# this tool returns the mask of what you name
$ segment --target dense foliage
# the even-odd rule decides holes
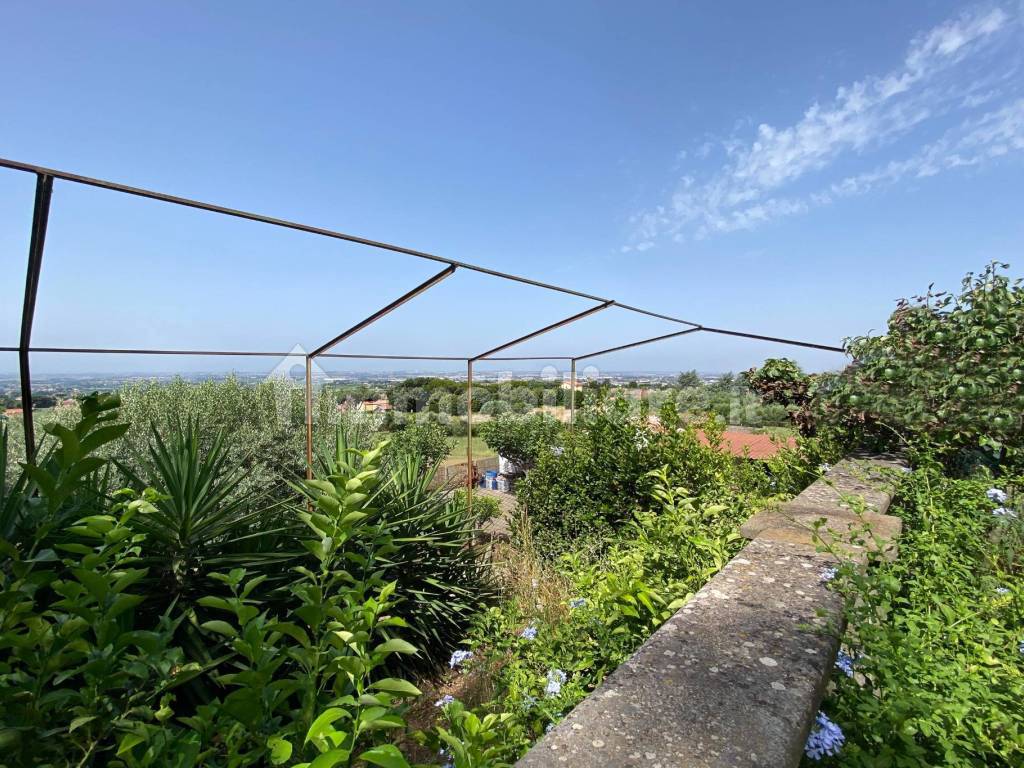
[[[837,667],[834,688],[825,706],[845,733],[847,745],[830,764],[866,768],[889,766],[1019,766],[1024,764],[1024,533],[1019,502],[1003,498],[1003,488],[1020,487],[1020,478],[1003,478],[994,489],[991,478],[949,479],[940,465],[923,455],[917,455],[917,469],[905,479],[901,495],[892,511],[904,518],[899,557],[894,563],[875,558],[866,571],[844,567],[833,583],[846,598],[847,632],[843,653],[845,671]]]
[[[637,408],[621,398],[598,402],[581,414],[573,431],[564,435],[562,451],[541,451],[534,467],[517,487],[517,498],[529,515],[535,546],[547,556],[575,548],[602,549],[604,539],[632,518],[635,510],[646,504],[652,490],[652,472],[667,465],[671,483],[688,488],[703,502],[716,503],[728,497],[740,513],[748,509],[745,500],[755,495],[768,496],[799,490],[815,477],[817,465],[805,454],[783,451],[772,463],[762,466],[734,460],[718,448],[722,428],[714,418],[684,425],[671,401],[662,406],[657,420],[652,420],[643,406]]]
[[[291,507],[290,536],[281,536],[291,578],[285,583],[225,562],[217,544],[230,548],[237,520],[243,530],[257,521],[231,499],[239,471],[216,441],[208,453],[199,450],[195,428],[184,428],[169,442],[154,438],[149,468],[166,483],[168,492],[122,490],[109,497],[103,483],[111,464],[99,454],[125,434],[116,396],[90,396],[81,402],[81,419],[71,427],[48,424],[49,441],[38,463],[3,483],[0,558],[0,732],[4,765],[225,766],[265,765],[408,765],[388,734],[403,729],[403,701],[420,694],[415,685],[394,675],[394,656],[423,653],[401,636],[420,638],[437,649],[479,608],[479,566],[471,546],[472,526],[463,504],[429,489],[415,461],[386,475],[379,466],[386,444],[360,451],[340,437],[320,476],[294,486],[309,502]],[[178,642],[186,634],[199,643]],[[415,627],[400,614],[416,617]]]
[[[564,427],[557,419],[542,413],[523,417],[504,415],[479,425],[479,432],[489,447],[518,466],[522,471],[531,468],[542,454],[558,447]]]

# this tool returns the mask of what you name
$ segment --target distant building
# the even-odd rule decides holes
[[[569,390],[574,388],[576,391],[582,391],[583,385],[578,378],[575,383],[575,387],[573,387],[572,383],[570,379],[564,379],[560,387],[565,390]]]
[[[785,448],[792,449],[796,447],[796,440],[791,437],[773,440],[771,436],[766,434],[756,434],[731,430],[722,432],[720,449],[735,457],[762,460],[771,458]],[[698,438],[702,444],[709,446],[709,442],[703,431],[698,431]]]
[[[22,408],[7,408],[4,412],[4,416],[11,417],[20,416],[24,413]]]
[[[365,400],[360,402],[357,409],[362,412],[368,412],[372,413],[390,411],[394,408],[387,398],[375,400]]]

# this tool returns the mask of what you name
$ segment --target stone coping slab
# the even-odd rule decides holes
[[[553,766],[584,766],[596,768],[729,768],[744,767],[783,768],[796,766],[832,670],[842,630],[842,600],[828,588],[823,572],[837,557],[817,551],[804,524],[825,517],[830,530],[841,533],[863,518],[893,537],[899,534],[899,521],[886,515],[894,490],[894,470],[904,466],[898,457],[860,458],[841,462],[787,505],[754,516],[743,529],[755,538],[632,655],[517,763],[517,768],[549,768]],[[855,511],[845,500],[851,494],[859,497],[870,512]],[[856,548],[838,554],[858,558]]]

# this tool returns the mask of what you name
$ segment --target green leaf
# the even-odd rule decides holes
[[[414,655],[418,653],[417,649],[411,644],[406,641],[397,638],[393,638],[377,646],[373,649],[375,653],[396,653]]]
[[[397,747],[391,744],[386,744],[378,746],[366,751],[359,755],[359,759],[384,768],[410,768],[409,764]]]
[[[394,678],[384,678],[370,685],[370,687],[376,689],[405,696],[418,696],[423,692],[411,683],[405,680]]]
[[[292,755],[293,749],[292,744],[287,740],[279,736],[273,736],[268,739],[267,746],[271,751],[270,760],[272,765],[280,765],[288,761]]]
[[[74,731],[78,728],[97,718],[94,714],[89,716],[82,716],[74,718],[69,725],[68,732],[70,733]]]
[[[232,625],[225,621],[221,620],[212,620],[201,623],[200,627],[229,637],[236,637],[238,634],[237,630]]]
[[[335,707],[331,707],[326,710],[316,718],[308,730],[303,744],[305,744],[318,739],[331,728],[332,724],[339,719],[350,716],[350,713],[341,708]]]

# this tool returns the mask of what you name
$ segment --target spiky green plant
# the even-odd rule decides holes
[[[142,476],[123,466],[136,488],[153,488],[160,494],[154,503],[155,511],[133,522],[146,537],[142,555],[155,588],[168,599],[175,598],[188,603],[211,588],[207,577],[212,572],[243,566],[251,573],[264,572],[294,556],[295,552],[280,551],[291,542],[287,532],[296,525],[276,507],[266,503],[266,493],[236,493],[251,471],[228,453],[226,442],[228,432],[219,429],[204,447],[196,422],[190,422],[172,429],[166,440],[153,425],[148,457],[140,460]]]
[[[452,649],[462,637],[474,613],[496,593],[484,565],[483,554],[474,543],[475,521],[462,497],[442,488],[432,487],[437,465],[424,466],[420,456],[407,455],[391,459],[384,476],[373,486],[368,506],[372,511],[374,552],[366,552],[362,578],[368,578],[372,572],[385,582],[397,581],[396,594],[404,596],[392,610],[408,623],[413,640],[420,649],[426,664],[437,665],[446,661]],[[318,476],[321,482],[352,473],[359,452],[352,447],[345,431],[340,428],[336,434],[334,453],[319,455]],[[320,495],[304,490],[305,495],[315,504]]]

